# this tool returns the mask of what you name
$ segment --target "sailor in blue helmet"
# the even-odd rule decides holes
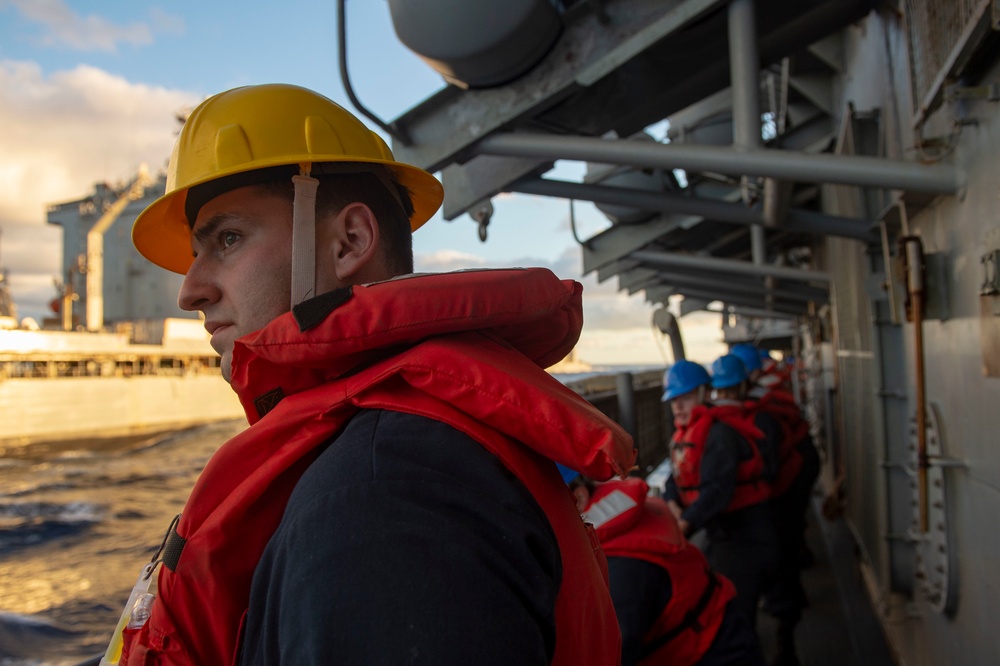
[[[757,600],[771,576],[777,555],[773,524],[767,503],[771,490],[764,477],[764,462],[756,442],[762,435],[745,412],[742,403],[722,404],[706,403],[692,408],[689,419],[672,443],[673,473],[666,486],[665,498],[678,516],[681,527],[688,536],[704,528],[706,540],[705,554],[712,567],[735,583],[737,594],[734,603],[751,625],[755,625]],[[746,373],[741,361],[736,356],[727,356],[715,362],[710,382],[712,389],[724,391],[739,386],[745,381]]]
[[[763,666],[764,660],[755,633],[732,601],[736,594],[733,584],[723,576],[713,571],[700,550],[686,540],[666,503],[661,498],[649,495],[649,486],[638,476],[598,483],[559,464],[563,478],[569,485],[584,520],[593,525],[607,557],[610,590],[622,636],[622,666],[669,664],[676,666]]]
[[[740,343],[730,347],[729,353],[738,357],[744,364],[747,373],[748,393],[752,398],[755,392],[763,392],[757,383],[763,372],[765,357],[770,360],[769,353],[765,350],[760,350],[754,345],[750,343]],[[773,366],[773,360],[771,362]]]
[[[732,346],[729,354],[736,357],[743,363],[746,379],[725,389],[716,389],[716,404],[726,404],[730,401],[742,403],[746,400],[751,401],[748,406],[754,423],[764,435],[758,442],[765,465],[764,477],[769,483],[773,483],[778,473],[780,456],[779,451],[783,435],[781,423],[767,411],[753,409],[754,401],[760,396],[755,390],[755,381],[760,376],[762,365],[761,359],[756,348],[752,344],[743,343]]]
[[[779,558],[774,585],[766,591],[764,608],[778,620],[776,665],[789,666],[798,664],[794,639],[795,629],[808,602],[801,582],[800,563],[809,551],[805,543],[804,532],[806,526],[805,515],[812,489],[819,472],[820,460],[809,432],[809,428],[791,394],[780,389],[780,383],[774,383],[771,388],[751,393],[752,399],[748,404],[759,427],[763,421],[769,420],[778,425],[777,439],[771,444],[776,454],[776,472],[772,481],[772,496],[771,503],[779,544]],[[748,368],[756,368],[758,377],[762,369],[758,352],[752,345],[736,345],[731,352],[745,360]]]
[[[682,359],[676,362],[665,374],[664,382],[665,388],[661,401],[669,403],[674,419],[675,430],[674,441],[678,435],[688,424],[692,411],[695,407],[704,403],[708,397],[707,393],[711,378],[706,369],[698,363]]]

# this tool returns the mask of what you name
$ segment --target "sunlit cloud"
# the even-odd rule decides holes
[[[116,53],[119,44],[145,45],[153,42],[153,32],[148,24],[135,22],[127,25],[120,25],[95,14],[80,15],[63,0],[7,0],[0,4],[12,6],[28,21],[38,24],[40,32],[32,38],[41,46],[88,52],[96,51]],[[158,24],[176,30],[180,19],[170,18],[161,10],[154,15]]]
[[[146,163],[153,174],[164,167],[174,141],[177,124],[174,113],[199,101],[192,93],[133,83],[93,67],[81,66],[46,76],[35,62],[0,61],[0,158],[0,226],[3,230],[0,261],[10,269],[13,294],[24,315],[28,299],[37,308],[37,292],[26,293],[27,285],[51,284],[61,264],[61,236],[57,228],[45,225],[47,205],[81,199],[93,192],[95,182],[125,183],[135,176],[140,164]]]

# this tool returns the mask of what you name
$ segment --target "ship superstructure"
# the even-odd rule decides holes
[[[177,305],[177,295],[183,277],[151,264],[140,256],[131,242],[131,225],[141,211],[165,191],[165,176],[150,177],[141,169],[130,182],[113,186],[104,182],[96,183],[92,192],[82,199],[50,205],[47,214],[49,224],[61,227],[63,236],[62,273],[63,292],[60,301],[60,315],[65,329],[82,326],[92,330],[101,330],[105,324],[146,319],[197,318],[197,313],[183,311]],[[101,307],[101,322],[95,321],[95,306],[99,300]]]

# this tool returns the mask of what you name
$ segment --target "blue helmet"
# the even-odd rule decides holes
[[[751,373],[762,368],[762,359],[758,351],[752,344],[746,343],[742,343],[733,346],[730,350],[730,354],[738,357],[744,364],[747,374]]]
[[[713,388],[719,389],[732,387],[738,385],[747,379],[747,372],[742,360],[737,356],[733,354],[727,354],[717,359],[712,365],[712,373],[711,384]]]
[[[679,360],[666,373],[665,380],[666,389],[662,396],[661,401],[668,401],[692,391],[711,382],[711,377],[702,365],[686,360]]]
[[[561,464],[557,463],[556,464],[563,479],[566,484],[570,483],[579,476],[580,476],[580,472],[578,472]]]

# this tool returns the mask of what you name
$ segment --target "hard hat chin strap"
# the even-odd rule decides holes
[[[294,188],[292,235],[291,294],[291,308],[316,295],[316,194],[319,181],[309,175],[311,165],[307,164],[300,165],[301,173],[292,177]]]

